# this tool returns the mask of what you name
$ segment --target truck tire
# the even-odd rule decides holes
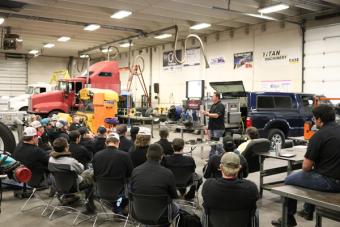
[[[272,147],[274,148],[277,143],[281,144],[281,148],[283,148],[285,143],[285,136],[283,132],[279,129],[270,129],[268,135],[268,139],[270,140],[271,144]]]
[[[12,153],[13,153],[16,147],[16,143],[15,138],[11,130],[4,124],[0,122],[0,150],[6,151]]]
[[[28,111],[28,107],[26,106],[22,107],[18,110],[21,111],[26,111],[27,112]]]

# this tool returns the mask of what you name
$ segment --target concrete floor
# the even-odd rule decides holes
[[[25,200],[20,200],[14,197],[12,191],[6,191],[3,196],[2,211],[0,215],[0,226],[4,227],[8,225],[9,227],[26,226],[71,226],[72,222],[75,217],[74,215],[69,215],[50,221],[45,217],[40,216],[42,209],[36,209],[24,212],[20,212],[20,208],[24,204]],[[281,204],[280,197],[271,193],[268,191],[264,191],[263,198],[258,201],[258,205],[260,218],[260,227],[271,227],[270,221],[281,216]],[[196,171],[202,174],[202,168],[208,156],[209,148],[208,146],[204,146],[203,153],[199,147],[194,150],[193,155],[195,159],[197,167]],[[265,164],[265,168],[276,166],[288,165],[286,162],[272,159],[266,159]],[[305,221],[303,218],[297,217],[298,226],[312,227],[316,226],[314,221]],[[330,220],[324,219],[323,224],[324,227],[340,227],[340,223],[335,222]],[[258,186],[259,180],[259,173],[253,173],[248,176],[248,179],[254,181]],[[123,223],[113,221],[111,222],[106,222],[100,226],[122,226],[125,224]],[[268,181],[275,180],[279,180],[284,178],[285,174],[278,175],[266,178]],[[194,139],[199,136],[185,132],[184,136],[185,140]],[[180,137],[180,133],[171,132],[170,136],[170,140],[176,137]],[[88,221],[79,225],[82,226],[92,226],[93,220],[92,222]],[[151,141],[156,142],[159,138],[157,128],[155,131],[155,138]],[[45,198],[47,199],[48,190],[43,192]],[[298,210],[301,210],[302,204],[298,203]],[[191,146],[187,145],[185,150],[189,151]]]

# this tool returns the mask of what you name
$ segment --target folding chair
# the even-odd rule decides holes
[[[244,156],[248,163],[249,173],[251,173],[256,172],[260,170],[260,166],[259,157],[258,153],[262,152],[266,152],[270,150],[270,142],[269,140],[264,138],[259,138],[261,139],[255,139],[250,142],[242,154]]]
[[[125,194],[125,181],[123,178],[99,177],[95,177],[95,181],[96,191],[95,190],[96,199],[100,204],[100,206],[103,212],[101,213],[97,213],[94,220],[93,227],[95,227],[97,221],[99,216],[102,215],[106,215],[108,220],[112,219],[114,216],[117,217],[121,218],[125,220],[126,218],[125,216],[118,214],[114,213],[112,210],[112,206],[114,202],[116,202],[120,195]],[[106,208],[110,208],[111,210],[108,212]]]
[[[253,209],[240,210],[234,211],[230,210],[210,209],[208,209],[204,216],[204,227],[220,227],[224,226],[233,227],[258,227],[258,220],[257,222],[258,217],[254,214]]]
[[[158,226],[169,225],[174,226],[174,221],[176,221],[175,226],[177,226],[177,221],[180,214],[173,214],[173,205],[171,200],[168,195],[144,195],[132,193],[130,191],[129,196],[129,214],[126,220],[124,227],[125,227],[130,220],[138,226],[142,225],[153,226]]]
[[[80,192],[79,187],[77,181],[78,175],[73,171],[68,170],[70,171],[56,172],[52,172],[52,176],[53,175],[55,180],[56,192],[53,198],[53,199],[57,198],[61,203],[65,197],[72,196],[76,196],[76,193]],[[56,211],[67,211],[66,214],[77,214],[76,217],[73,222],[73,225],[78,224],[82,222],[93,218],[93,216],[90,216],[82,214],[80,210],[70,206],[59,205],[55,206],[52,212],[49,217],[49,220],[53,220],[53,216]],[[77,223],[78,218],[81,214],[82,215],[86,217],[86,218]],[[87,202],[85,201],[84,205]]]

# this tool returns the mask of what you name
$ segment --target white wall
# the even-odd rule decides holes
[[[225,81],[242,80],[247,91],[255,90],[260,91],[266,89],[271,84],[279,84],[279,86],[271,89],[281,91],[293,91],[297,92],[301,91],[301,66],[302,46],[300,29],[297,25],[287,24],[284,26],[278,23],[266,23],[264,29],[263,25],[259,25],[249,28],[248,35],[245,28],[235,30],[232,38],[229,31],[220,33],[218,41],[215,35],[208,36],[205,46],[208,59],[221,56],[225,58],[225,64],[217,65],[211,65],[209,69],[206,69],[202,53],[201,56],[201,65],[197,66],[182,67],[181,69],[172,71],[164,71],[162,63],[163,52],[172,50],[172,44],[156,47],[152,49],[152,83],[160,83],[160,102],[164,104],[180,104],[185,97],[185,81],[201,79],[205,80],[206,88],[206,92],[213,92],[208,82],[215,81]],[[254,51],[254,60],[252,68],[234,69],[234,53],[247,52]],[[145,59],[144,79],[148,87],[150,82],[150,50],[143,49],[142,55]],[[281,55],[285,55],[286,59],[282,60],[264,61],[263,52],[280,50]],[[118,61],[121,68],[128,66],[127,54],[123,53]],[[139,84],[134,83],[132,87],[138,101],[142,91]],[[121,76],[122,84],[126,84],[128,73],[127,71],[121,71]],[[280,85],[281,81],[287,81],[286,88]],[[298,59],[298,62],[290,63],[288,59]],[[132,59],[138,54],[138,51],[134,51]],[[189,39],[187,47],[191,47],[191,42]],[[158,102],[153,99],[154,104]],[[178,48],[181,48],[181,41]],[[199,46],[197,41],[195,46]]]
[[[66,70],[67,68],[69,58],[52,57],[48,57],[40,56],[30,59],[28,63],[28,84],[30,84],[40,82],[44,82],[48,83],[50,80],[52,76],[53,72],[61,70]]]

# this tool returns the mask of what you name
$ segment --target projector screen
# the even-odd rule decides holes
[[[186,97],[189,98],[203,98],[204,94],[204,81],[202,80],[194,80],[190,81],[186,81]]]

